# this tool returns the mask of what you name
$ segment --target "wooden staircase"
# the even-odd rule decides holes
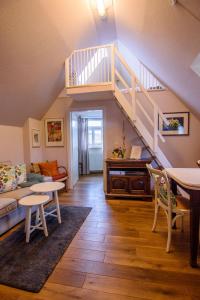
[[[162,164],[151,149],[135,125],[135,124],[130,118],[124,109],[118,101],[116,97],[116,101],[118,105],[118,106],[123,113],[126,117],[132,127],[136,133],[138,138],[142,145],[142,158],[148,158],[145,153],[147,151],[149,155],[152,160],[152,165],[154,168],[163,169],[163,165]]]
[[[149,154],[153,161],[154,166],[159,168],[172,166],[161,150],[160,144],[165,143],[165,139],[158,130],[158,121],[160,117],[162,122],[169,123],[155,101],[150,94],[150,91],[158,89],[160,91],[164,89],[163,85],[142,65],[142,76],[138,77],[130,67],[116,47],[112,44],[76,50],[67,58],[65,63],[66,71],[66,91],[67,95],[71,96],[76,100],[87,100],[107,99],[113,97],[135,131],[144,148]]]

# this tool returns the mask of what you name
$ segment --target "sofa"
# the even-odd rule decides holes
[[[26,164],[19,164],[15,166],[10,164],[0,164],[0,236],[25,218],[25,210],[23,207],[19,206],[18,202],[20,199],[33,193],[30,189],[30,186],[39,182],[52,181],[51,177],[44,176],[36,174],[26,174]]]

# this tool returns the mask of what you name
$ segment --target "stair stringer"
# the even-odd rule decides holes
[[[147,143],[147,141],[151,141],[148,144],[151,149],[152,149],[153,145],[153,139],[151,135],[150,135],[148,131],[145,127],[142,122],[138,117],[135,123],[134,121],[135,126],[141,134]],[[161,163],[162,167],[167,168],[173,167],[169,161],[159,146],[158,145],[156,153],[154,153],[155,156],[157,160]]]

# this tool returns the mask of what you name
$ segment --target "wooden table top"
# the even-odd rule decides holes
[[[31,191],[36,192],[51,192],[59,190],[65,187],[64,183],[60,182],[44,182],[36,184],[35,184],[30,187]]]
[[[169,177],[170,177],[176,181],[178,183],[184,187],[188,189],[195,190],[200,190],[200,168],[167,168],[165,169]]]

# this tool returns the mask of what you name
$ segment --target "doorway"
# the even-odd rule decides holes
[[[86,110],[76,111],[70,112],[70,143],[71,153],[69,161],[70,165],[71,181],[71,187],[72,189],[81,176],[88,176],[92,174],[103,174],[103,147],[104,149],[103,140],[104,140],[103,135],[103,110]]]

